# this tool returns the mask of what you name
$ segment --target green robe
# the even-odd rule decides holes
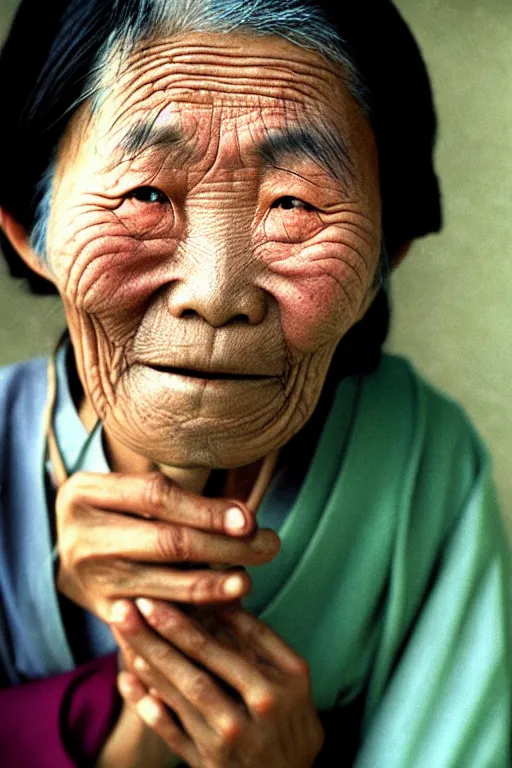
[[[272,564],[251,570],[254,588],[246,603],[293,646],[310,663],[315,702],[320,710],[344,705],[360,696],[363,701],[362,739],[356,762],[357,768],[495,768],[509,766],[511,681],[510,669],[509,552],[493,489],[487,452],[460,409],[424,383],[403,359],[385,357],[377,372],[363,380],[347,379],[340,384],[310,467],[294,505],[281,526],[282,553]],[[271,493],[264,502],[257,517],[261,526],[271,516]]]

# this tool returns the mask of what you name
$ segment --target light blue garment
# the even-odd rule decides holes
[[[45,488],[45,437],[43,433],[43,414],[46,397],[46,361],[36,360],[0,371],[0,466],[2,489],[0,516],[0,616],[7,631],[0,632],[0,659],[3,672],[11,684],[74,669],[74,661],[61,618],[54,578],[54,558]],[[65,347],[61,347],[57,356],[57,398],[54,424],[58,443],[68,471],[110,472],[102,446],[101,430],[97,429],[89,438],[74,406],[69,390],[65,368]],[[117,647],[108,627],[93,615],[84,611],[88,647],[92,658],[107,654]]]

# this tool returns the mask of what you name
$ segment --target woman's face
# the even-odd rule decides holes
[[[120,70],[113,63],[106,73],[97,111],[91,118],[89,107],[80,109],[63,140],[57,166],[48,235],[48,263],[63,299],[82,385],[111,438],[154,462],[182,466],[230,467],[250,463],[288,441],[314,411],[333,353],[341,337],[363,315],[371,298],[380,251],[380,201],[376,150],[370,127],[337,71],[320,56],[276,38],[254,39],[245,36],[193,34],[144,45]]]

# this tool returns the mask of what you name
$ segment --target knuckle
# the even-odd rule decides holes
[[[187,687],[188,689],[188,697],[193,705],[204,705],[212,700],[212,684],[206,675],[200,672],[195,672],[189,678]]]
[[[71,511],[72,511],[78,502],[76,485],[77,487],[76,475],[72,475],[57,491],[56,500],[56,507],[57,513],[61,516],[67,515]]]
[[[157,546],[163,559],[180,563],[189,561],[191,556],[189,538],[184,527],[180,526],[176,526],[169,524],[161,523],[157,525]]]
[[[274,714],[277,708],[278,699],[274,691],[269,688],[261,689],[252,695],[249,700],[249,707],[257,714],[263,716],[268,716]]]
[[[294,667],[292,673],[299,681],[304,681],[308,686],[310,681],[311,676],[311,672],[309,663],[305,660],[301,658],[297,658],[294,662]]]
[[[206,570],[198,575],[192,582],[189,589],[189,601],[193,603],[201,603],[210,602],[218,593],[219,576],[213,575],[210,571]]]
[[[242,725],[239,718],[231,714],[220,718],[217,724],[217,729],[219,736],[219,741],[221,748],[232,747],[242,734]]]
[[[87,538],[78,527],[69,525],[58,531],[58,547],[60,562],[66,567],[78,572],[88,570],[90,566],[93,556]]]
[[[158,668],[167,667],[168,664],[172,663],[173,659],[172,655],[168,646],[164,643],[157,643],[152,647],[151,652],[151,665]]]
[[[130,586],[136,566],[127,561],[122,560],[100,559],[94,563],[93,572],[94,581],[98,587],[104,588],[106,592],[120,591],[121,593]]]
[[[270,633],[267,627],[262,622],[254,623],[251,622],[251,625],[247,627],[247,646],[254,648],[260,648],[261,646],[265,646],[265,641]]]
[[[206,656],[206,653],[209,643],[207,636],[200,631],[193,628],[188,634],[187,641],[188,652],[194,656],[200,658]]]
[[[172,486],[170,481],[160,472],[151,472],[145,484],[144,506],[150,514],[155,508],[168,508],[170,499]]]

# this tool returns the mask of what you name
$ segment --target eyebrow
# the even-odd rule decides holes
[[[321,167],[338,182],[345,184],[354,178],[354,168],[347,145],[341,134],[333,130],[327,125],[318,126],[312,125],[307,127],[288,127],[283,130],[273,131],[259,144],[258,153],[266,165],[277,167],[288,159],[304,159],[312,161]]]
[[[324,169],[335,181],[346,184],[354,178],[354,168],[347,145],[340,133],[332,129],[327,124],[304,126],[289,126],[282,129],[270,131],[256,147],[256,152],[266,166],[276,168],[288,160],[304,159],[313,162]],[[120,141],[121,149],[130,154],[137,154],[155,148],[161,147],[168,150],[180,149],[180,164],[184,164],[191,154],[193,147],[188,146],[187,139],[179,126],[171,124],[157,126],[155,120],[141,120],[130,126]]]
[[[170,149],[179,147],[184,149],[186,142],[185,136],[181,130],[177,125],[169,124],[161,126],[156,125],[156,118],[153,120],[142,120],[137,122],[130,127],[122,137],[119,143],[120,147],[126,152],[130,154],[137,154],[152,148],[159,147]]]

